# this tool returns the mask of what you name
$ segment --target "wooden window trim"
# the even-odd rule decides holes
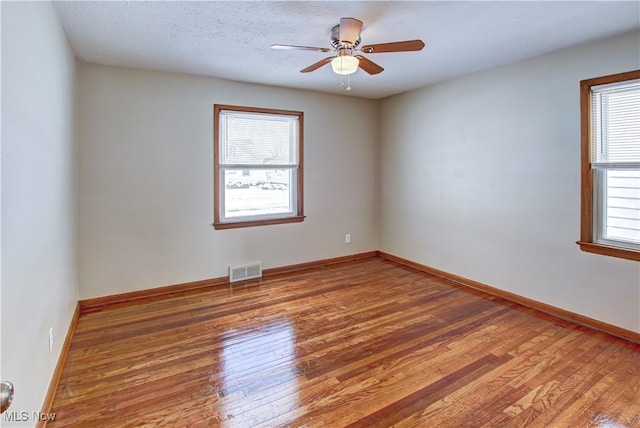
[[[214,137],[214,175],[213,179],[214,193],[214,220],[213,225],[216,230],[261,226],[302,222],[305,218],[303,207],[303,189],[304,185],[303,180],[303,156],[304,116],[303,112],[297,111],[239,106],[218,104],[214,104],[214,127],[213,131]],[[221,110],[226,110],[255,113],[278,114],[293,116],[298,116],[298,166],[296,174],[297,184],[296,194],[297,200],[297,215],[278,218],[232,222],[220,222],[220,190],[218,182],[220,172],[219,155],[219,115]]]
[[[594,172],[591,166],[590,120],[591,116],[591,87],[599,85],[631,80],[640,78],[640,70],[626,72],[584,80],[580,82],[580,110],[581,132],[581,230],[580,239],[577,243],[582,251],[620,258],[631,260],[640,261],[640,251],[620,247],[601,244],[593,241],[593,225],[594,218],[593,214],[594,196],[593,186],[594,180]]]

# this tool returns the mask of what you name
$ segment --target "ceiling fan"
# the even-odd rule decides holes
[[[360,54],[386,53],[393,52],[420,51],[425,45],[421,39],[368,45],[358,48],[361,41],[360,34],[364,22],[353,18],[340,18],[340,24],[334,26],[331,31],[331,44],[334,48],[326,48],[275,44],[270,47],[274,49],[297,50],[304,50],[322,52],[334,52],[335,54],[325,58],[301,70],[302,73],[308,73],[316,70],[330,62],[335,73],[343,75],[353,74],[359,68],[371,75],[379,74],[385,69]]]

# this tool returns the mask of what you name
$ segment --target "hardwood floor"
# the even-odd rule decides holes
[[[163,300],[154,300],[83,315],[79,320],[52,409],[56,414],[55,426],[386,427],[640,427],[640,346],[479,293],[377,257],[276,277],[243,285],[214,287]]]

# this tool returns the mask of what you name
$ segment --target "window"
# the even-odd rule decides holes
[[[222,229],[303,221],[303,112],[222,105],[215,104],[214,109],[214,228]]]
[[[578,243],[583,251],[640,261],[640,70],[586,80],[580,82],[581,100],[582,191],[581,202],[581,239]]]

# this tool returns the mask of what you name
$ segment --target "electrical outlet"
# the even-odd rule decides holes
[[[52,326],[49,330],[49,352],[52,352],[54,339],[53,334],[53,329]]]
[[[351,242],[351,235],[349,234],[345,234],[345,242],[346,244],[350,244]]]

